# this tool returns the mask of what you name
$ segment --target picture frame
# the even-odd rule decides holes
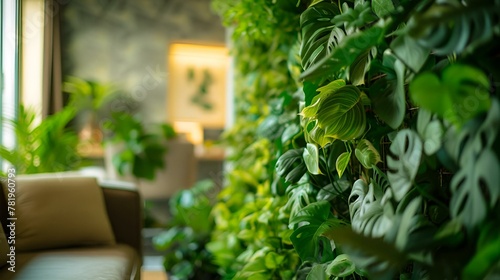
[[[201,124],[203,127],[214,128],[221,128],[225,126],[226,110],[226,99],[227,73],[229,66],[229,59],[228,50],[225,46],[215,45],[208,45],[181,43],[173,43],[169,45],[168,56],[168,72],[167,103],[169,121],[174,122],[193,122]]]

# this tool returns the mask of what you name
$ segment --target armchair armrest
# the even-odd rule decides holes
[[[143,219],[142,214],[142,204],[140,196],[136,188],[132,185],[126,182],[121,183],[101,181],[99,183],[102,188],[107,211],[108,215],[115,237],[117,243],[127,244],[136,250],[142,259],[142,223]]]

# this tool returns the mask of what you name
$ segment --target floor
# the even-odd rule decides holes
[[[141,277],[142,280],[167,280],[168,278],[163,266],[163,258],[162,254],[154,249],[151,242],[152,237],[159,233],[160,229],[143,229],[143,242],[144,246],[143,251],[144,256]]]
[[[144,280],[166,280],[168,279],[165,272],[163,271],[153,271],[143,270],[141,274],[141,279]]]

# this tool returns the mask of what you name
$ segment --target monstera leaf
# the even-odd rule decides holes
[[[304,69],[308,68],[327,55],[335,44],[342,39],[345,34],[342,30],[331,23],[331,19],[341,13],[338,7],[335,3],[321,2],[305,10],[300,17],[300,21],[302,36],[302,42],[300,50],[300,55]]]
[[[377,237],[382,237],[391,229],[393,222],[394,210],[391,204],[382,205],[382,201],[388,201],[383,198],[383,191],[372,184],[368,185],[362,179],[358,179],[354,184],[349,199],[349,210],[351,217],[351,225],[353,230],[366,236]]]
[[[499,175],[500,165],[498,159],[491,149],[486,149],[478,156],[477,160],[470,160],[453,178],[451,182],[451,188],[452,194],[450,206],[451,216],[459,218],[466,227],[471,229],[480,223],[485,219],[488,210],[496,204],[500,194],[499,181],[500,183],[500,173]]]
[[[284,177],[287,182],[295,183],[299,181],[299,179],[303,176],[307,169],[303,159],[304,148],[300,148],[298,149],[293,149],[289,150],[282,155],[281,155],[276,164],[276,171],[279,177]]]
[[[379,44],[384,37],[386,29],[386,23],[383,21],[379,21],[378,23],[365,30],[351,34],[342,39],[332,51],[320,60],[306,69],[300,76],[303,79],[308,81],[317,79],[332,75],[349,66],[362,54],[366,51]]]
[[[345,224],[344,222],[333,217],[330,208],[330,204],[326,201],[321,201],[310,204],[302,209],[291,219],[289,227],[293,227],[297,225],[306,224],[297,228],[290,237],[295,249],[303,261],[310,260],[318,261],[331,259],[333,257],[332,248],[329,240],[322,235],[331,229]]]
[[[428,9],[414,15],[408,26],[410,35],[417,39],[419,44],[431,50],[438,55],[447,55],[453,53],[469,52],[488,41],[493,37],[495,30],[494,26],[497,22],[500,11],[498,0],[467,1],[465,5],[464,1],[453,0],[440,1],[433,5]]]
[[[408,129],[400,130],[390,147],[390,152],[387,158],[387,165],[389,170],[387,175],[395,198],[398,202],[402,199],[410,189],[419,167],[423,148],[422,143],[417,133]]]
[[[313,202],[311,198],[314,189],[312,185],[308,181],[305,175],[298,183],[297,185],[291,185],[287,188],[286,192],[288,196],[288,200],[284,206],[280,210],[280,218],[289,217],[289,221],[298,214],[297,213],[305,207]]]

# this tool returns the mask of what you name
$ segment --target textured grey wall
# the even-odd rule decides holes
[[[213,43],[222,44],[225,40],[225,31],[218,16],[214,14],[210,8],[210,0],[110,0],[106,1],[92,0],[67,1],[68,5],[63,9],[61,26],[62,42],[63,74],[105,82],[114,82],[134,99],[141,102],[141,110],[144,120],[158,122],[166,119],[168,69],[167,64],[168,45],[175,41],[182,41],[198,43]]]

